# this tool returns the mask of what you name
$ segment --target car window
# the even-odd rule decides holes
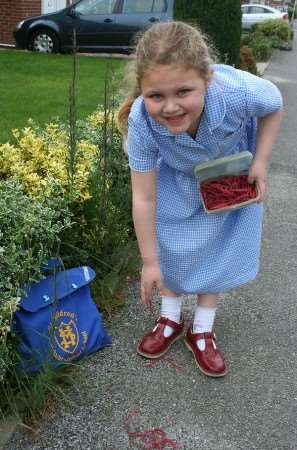
[[[166,9],[167,5],[166,0],[124,0],[123,3],[123,7],[122,12],[125,13],[143,13],[158,12],[162,12],[166,11]]]
[[[241,7],[242,13],[246,14],[248,11],[248,7],[243,6]]]
[[[255,6],[251,6],[249,10],[249,13],[256,14],[262,14],[266,12],[264,8],[263,7]]]
[[[143,13],[152,12],[153,4],[153,0],[124,0],[122,12],[125,13]]]
[[[153,5],[153,12],[165,12],[167,8],[167,4],[165,0],[154,0]]]
[[[117,0],[84,0],[75,6],[75,11],[80,14],[85,15],[107,14],[111,14],[113,12],[116,1]]]

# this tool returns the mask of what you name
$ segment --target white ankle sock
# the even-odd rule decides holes
[[[212,308],[204,307],[197,305],[196,307],[193,325],[193,333],[211,332],[213,327],[216,312],[216,308]],[[202,352],[205,348],[205,340],[200,338],[197,342],[197,346]]]
[[[174,297],[162,296],[161,309],[161,316],[165,317],[177,323],[181,322],[180,321],[182,302],[182,297]],[[166,326],[164,330],[164,335],[165,337],[169,337],[173,332],[173,328],[167,325]]]

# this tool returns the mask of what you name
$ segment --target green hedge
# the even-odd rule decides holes
[[[273,45],[276,49],[282,44],[289,42],[292,38],[292,31],[290,25],[286,22],[280,19],[269,19],[255,25],[251,29],[251,33],[261,33],[265,36],[273,40]]]
[[[295,11],[293,7],[294,6],[289,6],[288,11],[290,21],[291,19],[292,21],[293,11],[294,13],[294,19],[296,19],[297,17],[297,7],[295,7]]]
[[[174,15],[176,20],[180,20],[198,24],[202,31],[208,35],[220,54],[221,60],[223,62],[237,66],[239,65],[240,55],[241,14],[240,0],[176,0]]]
[[[257,61],[267,61],[271,56],[274,48],[282,48],[286,45],[288,45],[292,38],[292,30],[289,24],[281,20],[267,20],[252,26],[250,33],[244,33],[241,38],[241,42],[242,46],[247,46],[251,48]]]

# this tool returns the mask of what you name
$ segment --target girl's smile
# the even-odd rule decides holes
[[[195,137],[204,107],[204,101],[205,93],[211,78],[211,74],[206,81],[193,69],[188,69],[183,66],[175,64],[169,65],[158,65],[146,73],[141,82],[141,89],[147,111],[156,121],[167,128],[172,134],[177,134],[186,132]]]

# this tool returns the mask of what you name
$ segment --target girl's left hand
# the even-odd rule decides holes
[[[267,176],[268,166],[267,168],[267,163],[263,161],[258,161],[255,159],[252,164],[249,170],[248,177],[248,182],[252,184],[253,183],[255,182],[259,196],[258,202],[262,202],[264,199],[266,191]]]

